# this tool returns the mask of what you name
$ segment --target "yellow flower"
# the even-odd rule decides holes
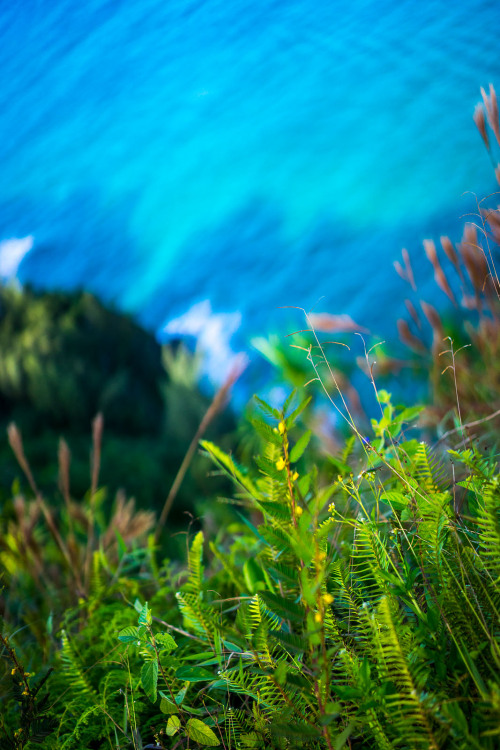
[[[276,463],[276,468],[278,471],[282,471],[285,467],[285,462],[283,458],[280,458]]]
[[[285,423],[282,421],[281,420],[278,426],[279,433],[282,434],[285,432]]]
[[[302,507],[297,505],[296,507],[295,505],[295,512],[296,516],[300,517],[303,513],[303,511]]]
[[[322,617],[321,613],[317,612],[314,616],[314,618],[315,622],[319,624],[322,623]]]
[[[332,515],[334,515],[336,511],[336,507],[334,502],[332,502],[328,507],[328,512]]]
[[[12,676],[16,673],[17,669],[16,667],[15,667],[11,669],[11,674]]]
[[[323,603],[324,602],[327,606],[333,603],[334,599],[332,595],[328,593],[327,593],[322,596]]]
[[[294,472],[292,476],[292,480],[295,481],[297,480],[299,476],[298,472]]]
[[[327,555],[326,556],[326,552],[322,551],[320,553],[319,551],[317,558],[320,562],[325,560]]]

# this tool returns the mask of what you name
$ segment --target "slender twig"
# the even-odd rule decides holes
[[[242,373],[245,366],[240,360],[235,365],[230,372],[226,380],[216,393],[213,399],[201,421],[184,457],[165,502],[156,528],[155,537],[155,542],[158,542],[160,535],[181,485],[198,446],[199,441],[214,418],[226,405],[231,388]]]
[[[495,412],[485,417],[462,425],[456,428],[451,429],[444,433],[434,445],[433,448],[434,448],[451,435],[469,428],[478,426],[482,424],[495,418],[500,416],[500,409]]]

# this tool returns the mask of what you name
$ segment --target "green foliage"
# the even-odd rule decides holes
[[[259,453],[247,467],[209,441],[202,441],[202,449],[235,486],[234,500],[246,513],[206,545],[203,531],[192,533],[185,566],[161,564],[147,530],[151,524],[131,509],[125,524],[105,517],[98,492],[92,504],[94,544],[87,550],[84,520],[67,505],[69,561],[50,530],[30,525],[30,514],[40,511],[41,497],[18,513],[26,525],[9,526],[1,552],[7,586],[2,630],[10,636],[6,662],[15,658],[42,676],[53,669],[44,700],[29,712],[31,683],[25,696],[13,689],[8,667],[0,681],[3,704],[2,747],[20,748],[38,741],[46,748],[158,748],[204,746],[291,748],[419,748],[439,750],[493,749],[498,745],[500,718],[500,484],[495,453],[482,454],[475,443],[439,453],[407,433],[421,410],[393,406],[390,393],[380,392],[381,418],[373,421],[371,440],[355,432],[336,456],[321,456],[311,431],[300,427],[308,403],[293,395],[280,412],[259,400],[251,422],[260,443]],[[39,613],[16,603],[28,591]],[[74,559],[83,562],[82,576],[75,576],[68,562]],[[142,547],[127,529],[139,529],[143,523]]]
[[[0,289],[0,347],[2,354],[0,369],[0,398],[3,412],[10,410],[9,418],[22,412],[37,416],[40,424],[67,429],[79,428],[85,431],[97,412],[102,411],[111,430],[126,430],[128,434],[159,431],[162,409],[161,382],[164,377],[160,349],[151,336],[125,316],[107,309],[90,294],[36,294],[29,289],[21,291],[10,287]]]

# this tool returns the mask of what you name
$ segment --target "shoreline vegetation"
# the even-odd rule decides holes
[[[304,315],[304,325],[283,342],[261,342],[261,353],[276,366],[289,394],[280,409],[256,396],[239,419],[223,408],[238,372],[233,372],[211,402],[197,388],[197,361],[181,343],[163,350],[129,318],[105,309],[91,294],[37,294],[5,287],[0,290],[0,415],[8,436],[0,450],[0,750],[48,749],[180,750],[197,747],[349,750],[495,750],[500,740],[500,481],[498,468],[500,409],[500,284],[497,272],[500,241],[500,212],[482,204],[455,247],[447,237],[423,245],[437,287],[454,310],[449,317],[418,296],[408,251],[394,265],[409,289],[408,320],[397,321],[398,334],[409,354],[402,357],[389,342],[365,342],[348,316]],[[499,180],[500,123],[495,91],[491,86],[473,115]],[[389,384],[405,372],[428,383],[428,399],[410,406],[395,403]],[[369,378],[376,410],[369,420],[348,376],[355,365]],[[87,432],[92,421],[90,461]],[[362,347],[357,362],[353,340]]]

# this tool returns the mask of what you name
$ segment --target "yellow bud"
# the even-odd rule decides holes
[[[276,463],[276,468],[278,471],[282,471],[285,467],[285,462],[283,458],[280,458]]]
[[[294,472],[292,476],[292,480],[295,481],[299,478],[299,476],[298,472]]]
[[[322,617],[321,613],[317,612],[314,616],[314,618],[315,622],[319,624],[322,623]]]
[[[11,669],[11,674],[12,676],[16,673],[17,669],[16,667],[15,667]]]
[[[297,505],[296,507],[295,505],[295,513],[297,517],[299,517],[303,514],[303,510],[302,507]]]
[[[327,606],[333,603],[334,599],[334,598],[331,594],[327,593],[322,596],[323,603],[324,602]]]
[[[326,556],[326,552],[322,551],[320,552],[319,552],[317,557],[320,562],[325,560],[327,555]]]
[[[282,434],[285,432],[285,423],[282,421],[281,420],[278,426],[279,433]]]

